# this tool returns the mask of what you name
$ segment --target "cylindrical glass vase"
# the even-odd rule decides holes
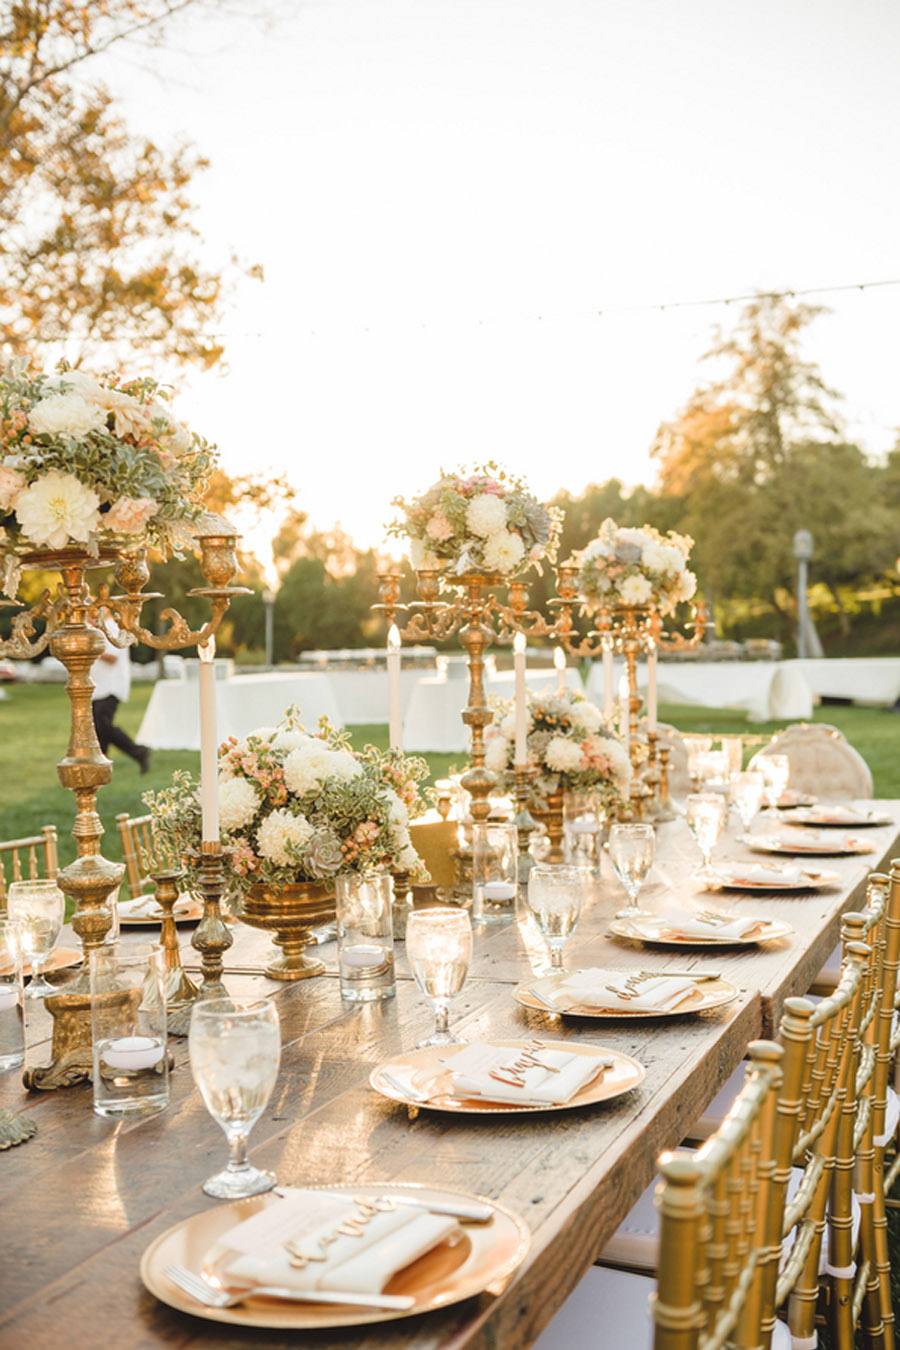
[[[117,1119],[153,1114],[168,1106],[169,1090],[164,952],[158,946],[143,945],[124,947],[105,943],[90,954],[94,1110],[100,1116]]]
[[[492,921],[514,916],[518,873],[518,831],[513,823],[473,825],[473,888],[472,917],[477,921]]]
[[[393,997],[396,991],[392,919],[393,881],[390,875],[349,873],[336,878],[336,907],[341,998],[352,1003],[373,1002]]]

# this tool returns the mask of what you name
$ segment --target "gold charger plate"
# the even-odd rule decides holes
[[[197,922],[201,919],[203,911],[202,902],[193,898],[177,901],[173,913],[176,924],[180,924]],[[157,927],[161,925],[163,916],[161,909],[156,916],[143,914],[138,916],[134,916],[123,913],[120,906],[119,917],[120,927]]]
[[[803,879],[799,884],[777,880],[777,873],[774,867],[772,880],[753,882],[719,876],[717,870],[713,868],[714,882],[712,876],[705,886],[705,890],[714,891],[725,890],[755,892],[794,892],[802,890],[815,890],[840,883],[840,878],[837,873],[812,869],[800,869]]]
[[[50,955],[43,969],[43,974],[47,975],[60,970],[74,967],[80,965],[82,961],[82,951],[73,948],[61,947],[54,950]],[[27,979],[31,976],[32,972],[30,963],[26,961],[23,964],[23,978]],[[12,963],[4,960],[0,965],[0,971],[6,973],[12,969]]]
[[[850,856],[874,852],[873,846],[861,840],[856,840],[851,837],[831,843],[826,840],[797,839],[774,835],[761,835],[743,834],[738,840],[753,851],[794,856]]]
[[[557,1047],[573,1054],[614,1060],[613,1066],[586,1085],[568,1101],[560,1104],[522,1105],[469,1098],[458,1098],[447,1092],[424,1100],[405,1094],[400,1087],[385,1079],[384,1073],[394,1067],[415,1072],[430,1069],[438,1070],[442,1058],[451,1052],[465,1048],[463,1043],[419,1048],[375,1068],[370,1075],[370,1085],[379,1094],[413,1109],[427,1109],[460,1114],[534,1114],[575,1109],[612,1099],[632,1090],[643,1081],[646,1071],[639,1062],[620,1052],[596,1045],[542,1038],[542,1044],[548,1047]],[[523,1050],[534,1045],[534,1038],[520,1039],[490,1039],[485,1044],[506,1049]]]
[[[659,1018],[690,1015],[728,1004],[738,996],[739,991],[735,986],[722,979],[705,981],[694,986],[697,997],[685,1001],[672,1008],[655,1010],[651,1009],[636,1009],[606,1008],[584,1005],[555,1009],[550,1008],[530,991],[533,986],[540,991],[552,992],[567,978],[567,971],[532,982],[532,986],[518,985],[514,991],[514,998],[523,1006],[533,1010],[564,1016],[574,1016],[602,1020]]]
[[[789,823],[793,825],[806,825],[816,828],[839,828],[851,831],[857,828],[868,828],[892,824],[892,818],[888,814],[871,811],[862,816],[851,821],[829,818],[828,806],[820,805],[811,807],[805,807],[791,812]]]
[[[273,1192],[243,1200],[219,1204],[180,1222],[155,1239],[142,1254],[140,1276],[147,1289],[169,1307],[208,1320],[241,1326],[290,1330],[310,1330],[372,1324],[400,1319],[439,1309],[485,1292],[497,1292],[525,1257],[530,1245],[530,1233],[522,1220],[495,1201],[463,1192],[408,1183],[387,1183],[376,1185],[344,1185],[304,1188],[367,1197],[401,1194],[428,1201],[477,1199],[495,1211],[488,1224],[462,1224],[462,1240],[447,1240],[394,1276],[382,1292],[413,1296],[416,1301],[410,1310],[397,1311],[257,1298],[231,1308],[214,1309],[195,1301],[166,1278],[164,1270],[176,1263],[199,1275],[208,1270],[210,1256],[222,1236],[233,1226],[281,1199]]]
[[[752,946],[791,935],[794,931],[792,926],[781,920],[767,920],[761,923],[758,931],[749,936],[721,938],[690,936],[684,937],[651,931],[641,931],[641,917],[629,920],[613,919],[610,924],[609,933],[616,936],[660,946],[689,947],[711,947]]]

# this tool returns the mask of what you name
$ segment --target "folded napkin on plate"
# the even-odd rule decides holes
[[[628,1011],[669,1011],[696,994],[697,986],[691,978],[651,977],[638,980],[627,972],[590,968],[573,972],[552,992],[540,992],[541,1000],[563,1009],[577,1006]]]
[[[818,820],[840,824],[852,825],[868,821],[872,813],[867,810],[862,810],[851,805],[821,805],[813,809]]]
[[[741,864],[737,863],[725,867],[713,868],[711,875],[722,884],[739,884],[793,886],[803,886],[808,880],[808,875],[801,869],[787,865],[776,867],[759,864]]]
[[[297,1291],[322,1290],[381,1294],[393,1276],[451,1235],[458,1225],[455,1219],[406,1206],[372,1214],[351,1195],[285,1188],[282,1199],[269,1205],[222,1235],[217,1246],[227,1251],[215,1261],[215,1274],[226,1285],[273,1285]],[[295,1253],[311,1258],[305,1266]]]
[[[659,931],[682,937],[699,937],[709,940],[725,941],[730,938],[742,938],[762,925],[765,921],[755,917],[734,917],[730,921],[709,923],[695,913],[687,911],[672,911],[655,917],[654,922]]]
[[[450,1074],[452,1094],[457,1097],[482,1098],[493,1102],[526,1105],[553,1105],[566,1103],[598,1075],[607,1062],[603,1057],[578,1055],[542,1047],[531,1052],[542,1066],[515,1068],[521,1061],[522,1051],[516,1048],[507,1048],[475,1043],[443,1060],[445,1070]]]
[[[118,908],[120,915],[129,918],[152,918],[157,919],[162,917],[162,911],[154,895],[146,895],[118,902]],[[178,898],[174,907],[174,913],[178,915],[188,908],[190,897],[186,895]]]

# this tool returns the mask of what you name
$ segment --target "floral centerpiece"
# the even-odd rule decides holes
[[[592,791],[607,814],[612,814],[626,800],[631,777],[631,766],[627,753],[619,740],[606,726],[600,709],[580,691],[529,692],[527,704],[527,744],[529,764],[535,774],[532,788],[533,810],[545,812],[551,799],[566,791]],[[495,703],[493,721],[486,730],[485,766],[506,777],[510,776],[514,761],[515,711],[512,700]]]
[[[104,536],[142,538],[166,555],[190,543],[190,523],[200,515],[202,491],[214,459],[214,450],[173,416],[166,392],[151,378],[124,380],[112,375],[95,378],[75,369],[52,374],[34,373],[18,360],[0,371],[0,571],[5,573],[5,590],[14,595],[19,554],[29,551],[81,548],[96,556]]]
[[[470,472],[444,473],[427,491],[411,499],[396,498],[394,504],[403,515],[390,526],[390,533],[409,539],[411,564],[418,569],[448,569],[452,574],[483,573],[511,577],[546,559],[552,562],[556,557],[562,514],[558,509],[545,506],[533,495],[524,482],[489,463]]]
[[[421,806],[418,785],[429,771],[424,760],[370,747],[360,754],[350,749],[348,736],[324,723],[315,735],[302,728],[292,710],[280,726],[261,728],[242,739],[230,738],[219,748],[219,793],[220,824],[236,889],[243,893],[259,882],[278,887],[303,882],[331,884],[338,873],[389,869],[409,872],[417,879],[428,879],[424,866],[412,845],[408,827],[411,809],[416,814]],[[181,770],[174,775],[172,787],[144,795],[163,844],[177,858],[199,844],[200,818],[197,783]]]
[[[580,594],[590,608],[651,607],[663,615],[671,613],[678,603],[690,600],[696,592],[697,578],[686,564],[694,540],[671,531],[665,535],[648,525],[639,528],[621,527],[607,517],[595,538],[574,557],[578,567],[577,582]]]

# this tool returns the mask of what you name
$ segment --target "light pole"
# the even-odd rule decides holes
[[[274,662],[274,609],[276,598],[276,594],[273,588],[266,586],[262,593],[262,597],[265,608],[265,669],[272,670]]]
[[[797,653],[799,658],[822,657],[823,651],[809,611],[808,602],[808,566],[814,552],[814,541],[810,530],[802,529],[795,532],[793,539],[793,554],[797,564]]]

